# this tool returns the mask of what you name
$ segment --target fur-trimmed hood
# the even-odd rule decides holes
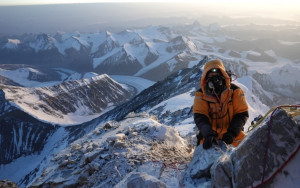
[[[205,93],[206,77],[207,74],[211,69],[216,68],[220,70],[222,74],[225,79],[226,83],[226,86],[229,90],[230,88],[230,78],[226,72],[225,68],[221,60],[217,59],[216,60],[212,60],[208,62],[205,64],[203,73],[201,79],[201,88],[203,92],[204,93]]]

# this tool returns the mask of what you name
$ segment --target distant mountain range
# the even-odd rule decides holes
[[[119,135],[119,130],[132,136],[147,131],[139,119],[135,119],[138,131],[130,130],[124,131],[119,121],[136,117],[136,113],[146,117],[153,118],[164,124],[178,128],[187,140],[192,140],[194,123],[190,111],[193,101],[193,94],[199,88],[203,65],[209,60],[217,58],[221,59],[228,70],[232,70],[239,78],[234,81],[245,91],[249,105],[250,121],[258,115],[266,112],[268,108],[281,104],[294,104],[300,102],[299,61],[300,57],[297,51],[299,43],[280,39],[266,39],[240,40],[234,29],[230,30],[223,28],[216,24],[205,27],[196,22],[194,24],[171,28],[165,27],[152,27],[128,30],[118,33],[103,32],[86,34],[76,33],[39,34],[26,34],[22,36],[10,38],[6,37],[2,38],[0,44],[0,150],[0,177],[9,178],[24,187],[33,183],[38,177],[42,180],[36,184],[56,183],[55,175],[47,183],[43,177],[45,167],[52,163],[72,168],[74,160],[65,155],[66,163],[54,163],[61,158],[59,153],[65,149],[79,151],[74,143],[84,141],[82,151],[91,151],[99,146],[94,143],[89,144],[86,138],[99,136],[102,141],[111,136],[112,143],[118,140],[114,135]],[[87,168],[93,153],[89,153],[79,160]],[[111,147],[103,146],[100,161],[106,160],[105,152]],[[117,143],[115,150],[124,143]],[[145,78],[156,82],[151,82],[138,77]],[[181,127],[190,127],[188,131]],[[82,173],[80,169],[75,173]],[[116,185],[116,181],[109,185]],[[247,122],[247,128],[251,122]],[[81,178],[87,178],[86,174]]]
[[[277,63],[281,61],[290,61],[294,63],[300,63],[300,56],[297,49],[300,49],[300,36],[291,28],[287,34],[282,31],[273,31],[271,26],[270,32],[268,36],[264,36],[265,31],[257,29],[253,25],[253,33],[248,34],[245,38],[246,32],[243,26],[229,27],[221,27],[217,24],[212,24],[208,26],[203,26],[197,22],[190,25],[186,25],[170,27],[155,26],[142,29],[130,29],[117,33],[112,33],[108,31],[96,33],[78,33],[80,32],[66,33],[60,32],[53,34],[26,34],[19,36],[10,37],[8,36],[0,38],[0,64],[21,64],[34,65],[49,68],[66,68],[74,70],[78,72],[95,72],[99,74],[131,75],[138,76],[155,81],[161,80],[170,74],[186,67],[190,67],[196,64],[203,55],[215,55],[227,58],[249,62],[260,62]],[[280,33],[285,34],[281,36]]]

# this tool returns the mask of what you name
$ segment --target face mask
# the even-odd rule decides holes
[[[224,90],[226,86],[225,85],[225,81],[223,77],[221,76],[212,76],[214,77],[209,77],[207,78],[206,91],[209,93],[207,94],[213,95],[217,94],[219,97],[220,95]]]

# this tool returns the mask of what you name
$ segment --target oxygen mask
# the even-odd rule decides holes
[[[207,90],[208,94],[212,95],[216,95],[220,96],[220,95],[224,90],[226,86],[225,85],[225,81],[224,77],[217,75],[215,76],[207,77],[206,92]]]

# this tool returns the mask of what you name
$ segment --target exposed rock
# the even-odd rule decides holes
[[[210,171],[211,167],[216,160],[218,160],[218,158],[224,154],[227,148],[224,142],[218,142],[219,145],[215,145],[211,148],[206,150],[204,149],[203,148],[202,144],[197,147],[194,152],[194,155],[192,160],[189,164],[187,169],[184,173],[183,179],[183,183],[187,182],[191,183],[192,181],[194,185],[198,184],[200,179],[203,178],[210,178],[211,176]]]
[[[5,95],[5,94],[1,88],[0,91],[0,115],[2,115],[11,111],[15,109],[16,108],[12,106],[8,103],[10,102],[6,100]]]
[[[18,188],[18,186],[13,182],[9,180],[5,179],[6,180],[0,180],[0,188]]]
[[[266,166],[265,171],[265,176],[264,180],[266,180],[272,176],[276,170],[280,168],[288,159],[292,153],[296,150],[300,143],[300,133],[299,124],[297,124],[288,116],[284,110],[278,109],[271,118],[271,122],[267,122],[266,124],[258,127],[251,132],[248,136],[248,138],[243,141],[238,148],[234,150],[229,157],[224,156],[212,168],[212,180],[214,187],[253,187],[258,185],[262,181],[262,177],[264,165]],[[268,153],[266,163],[264,160],[267,143],[267,141],[269,142],[268,147]],[[271,128],[270,136],[268,139],[268,123]],[[272,187],[272,179],[268,184],[268,186]]]
[[[79,185],[83,187],[113,187],[127,176],[131,172],[143,169],[138,167],[144,166],[146,170],[156,167],[158,172],[163,169],[162,164],[154,166],[153,161],[160,161],[166,163],[172,161],[190,161],[192,153],[184,141],[180,136],[176,129],[164,125],[157,122],[150,118],[149,114],[142,113],[138,114],[132,113],[132,118],[128,118],[118,123],[120,126],[115,129],[110,129],[106,131],[104,135],[95,135],[93,131],[71,145],[60,153],[55,156],[56,160],[51,160],[50,164],[45,169],[42,176],[38,178],[31,186],[36,187],[42,187],[50,184],[55,181],[54,187],[63,187]],[[165,174],[170,174],[170,169],[166,170],[162,170],[150,179],[150,175],[133,178],[127,186],[132,187],[137,183],[137,187],[166,187],[164,183],[168,182],[170,177]],[[171,169],[175,177],[174,185],[178,185],[177,178],[177,173],[176,169]],[[85,149],[97,144],[98,148],[92,148],[92,151],[86,153],[87,149]],[[126,136],[124,132],[128,132],[128,135],[134,134],[136,136]],[[104,127],[104,123],[95,128]],[[77,161],[77,164],[73,164],[73,161]]]
[[[36,119],[20,110],[16,109],[0,117],[0,146],[0,164],[6,164],[22,156],[30,155],[34,153],[41,152],[44,148],[44,146],[47,142],[49,137],[57,131],[58,127],[48,123],[45,123]]]
[[[164,183],[153,176],[150,175],[146,173],[138,172],[134,172],[132,173],[131,173],[126,177],[119,183],[114,187],[117,188],[125,188],[123,187],[132,188],[142,188],[140,187],[147,188],[164,188],[168,187]]]
[[[121,141],[118,141],[114,143],[113,147],[118,148],[126,147],[126,143]]]
[[[87,164],[92,162],[100,153],[100,152],[103,150],[99,148],[99,149],[94,150],[94,151],[87,153],[83,155],[83,164]]]
[[[119,140],[123,140],[125,138],[125,134],[121,133],[114,135],[107,138],[107,141],[114,141],[115,142]]]
[[[113,128],[112,124],[110,123],[112,122],[108,122],[104,125],[104,129],[107,130]]]
[[[213,166],[211,168],[212,179],[216,182],[215,187],[233,187],[231,180],[233,176],[233,171],[231,161],[229,158],[229,157],[226,153],[219,158],[219,159],[215,161]],[[226,168],[223,168],[224,167]]]

